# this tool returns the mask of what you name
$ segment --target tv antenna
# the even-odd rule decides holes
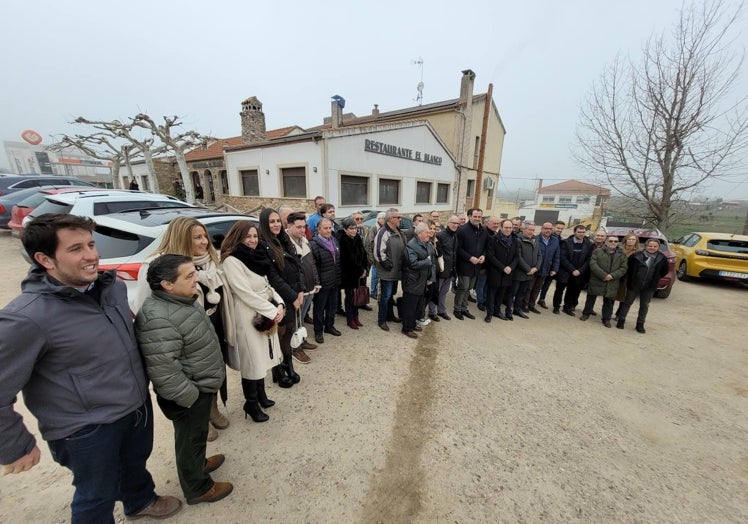
[[[420,80],[417,85],[418,96],[413,100],[419,103],[417,104],[422,106],[424,84],[423,79],[423,66],[424,62],[422,58],[418,56],[418,59],[411,61],[412,64],[418,66],[420,70]]]

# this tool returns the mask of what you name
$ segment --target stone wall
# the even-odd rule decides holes
[[[219,204],[226,204],[240,210],[245,213],[259,214],[259,210],[270,207],[277,210],[281,205],[287,205],[296,210],[304,211],[308,214],[315,213],[314,199],[286,198],[272,198],[241,196],[227,195],[216,193],[216,202]]]

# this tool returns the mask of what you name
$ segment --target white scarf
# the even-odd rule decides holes
[[[223,286],[223,280],[220,271],[214,263],[210,256],[210,252],[200,256],[193,256],[193,262],[198,270],[198,281],[207,287],[209,291],[206,295],[206,299],[209,303],[214,305],[220,302],[221,297],[215,290]]]

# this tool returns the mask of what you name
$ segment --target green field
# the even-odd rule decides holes
[[[696,231],[711,232],[717,232],[737,234],[742,234],[745,226],[748,207],[740,208],[729,208],[704,212],[687,220],[678,221],[672,224],[668,231],[668,239],[676,239],[690,232]]]

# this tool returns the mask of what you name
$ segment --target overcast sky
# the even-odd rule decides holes
[[[637,54],[648,35],[669,29],[677,18],[681,0],[642,0],[614,1],[588,0],[519,2],[502,0],[421,2],[380,0],[373,2],[310,1],[260,2],[232,1],[36,1],[3,0],[0,10],[3,36],[3,78],[0,84],[0,140],[19,140],[23,129],[37,130],[49,144],[55,134],[81,131],[67,123],[79,116],[95,119],[124,119],[143,110],[153,116],[182,115],[186,127],[221,138],[240,135],[240,102],[253,94],[262,101],[268,130],[290,125],[317,126],[330,111],[330,96],[337,94],[346,99],[346,112],[367,115],[376,103],[383,112],[414,105],[421,71],[412,61],[423,58],[424,104],[459,97],[461,70],[471,68],[476,74],[475,93],[485,92],[492,82],[494,99],[507,129],[500,192],[508,188],[532,189],[542,177],[547,185],[570,178],[592,180],[570,157],[580,106],[593,83],[618,52]],[[703,195],[748,198],[748,180],[705,186]],[[748,75],[744,69],[737,92],[748,94]],[[739,45],[748,41],[744,15]],[[2,149],[0,167],[9,166]]]

